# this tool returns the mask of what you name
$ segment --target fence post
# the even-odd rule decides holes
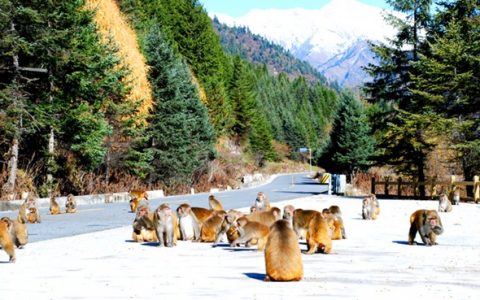
[[[473,193],[475,203],[476,203],[480,202],[480,185],[479,176],[474,176],[474,180],[473,178],[474,184],[474,190],[473,188],[474,193],[474,195]]]
[[[437,195],[436,183],[437,181],[437,176],[434,176],[430,179],[432,180],[431,183],[431,190],[430,195],[431,199],[434,199]]]
[[[397,194],[399,198],[401,197],[402,193],[401,189],[402,187],[402,178],[400,177],[398,177],[397,188]]]
[[[375,195],[376,186],[375,177],[372,177],[371,180],[371,194]]]
[[[387,197],[389,194],[389,189],[388,191],[390,177],[388,176],[386,177],[385,178],[385,183],[384,192]]]

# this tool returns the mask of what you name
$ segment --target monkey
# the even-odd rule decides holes
[[[250,221],[254,221],[259,222],[266,225],[268,227],[272,225],[276,220],[281,219],[281,211],[280,209],[276,207],[272,207],[270,210],[266,211],[258,211],[254,213],[244,216]]]
[[[137,190],[132,190],[129,192],[131,199],[137,198],[140,202],[141,199],[145,199],[147,202],[148,204],[148,195],[146,191],[144,190],[140,190],[141,189]]]
[[[148,206],[141,204],[137,209],[136,216],[133,225],[132,239],[137,242],[154,242],[159,240],[156,235],[155,226],[156,228],[153,218],[153,214],[150,214]]]
[[[179,224],[180,236],[182,241],[193,240],[194,238],[193,219],[190,214],[187,214],[182,217],[178,215],[178,208],[177,211],[177,216]]]
[[[362,218],[368,220],[375,220],[380,212],[379,204],[377,199],[375,195],[371,194],[370,196],[364,198],[362,202]]]
[[[154,214],[155,232],[159,242],[159,248],[164,246],[169,247],[174,247],[174,225],[175,227],[174,218],[174,214],[172,214],[172,210],[168,204],[162,204],[155,210]]]
[[[332,243],[329,224],[328,224],[326,219],[317,211],[310,220],[306,237],[308,251],[305,253],[309,254],[313,254],[319,252],[326,254],[330,253],[332,248]]]
[[[69,194],[67,197],[65,204],[65,212],[68,213],[76,213],[77,209],[77,206],[75,198],[73,195],[74,194]]]
[[[337,216],[341,216],[342,214],[339,206],[335,205],[333,205],[328,208],[328,209],[331,213]]]
[[[30,223],[40,223],[40,217],[38,209],[34,207],[29,207],[31,208],[28,208],[29,213],[28,211],[26,218],[27,216],[27,222]]]
[[[0,245],[5,252],[9,255],[9,262],[14,263],[16,260],[14,245],[11,239],[10,234],[10,229],[13,225],[13,224],[10,219],[6,220],[2,218],[0,221]]]
[[[2,217],[1,220],[11,224],[11,226],[9,226],[9,232],[10,238],[15,246],[20,249],[28,243],[28,233],[27,226],[17,220],[13,220],[7,217]]]
[[[301,239],[305,238],[305,234],[309,227],[310,221],[316,214],[320,214],[321,213],[315,210],[311,210],[295,209],[293,213],[292,221],[293,229],[297,235],[297,237]]]
[[[148,203],[148,195],[146,191],[144,190],[132,190],[129,192],[131,199],[129,203],[130,205],[131,212],[135,213],[138,206],[141,200],[144,199],[147,201],[147,205]]]
[[[270,202],[266,194],[262,192],[259,192],[257,195],[254,205],[256,207],[256,211],[261,211],[259,212],[271,210],[270,209]]]
[[[221,203],[218,199],[216,199],[214,195],[210,195],[208,199],[209,203],[209,206],[211,210],[220,211],[224,211],[223,207]]]
[[[219,211],[214,211],[212,215],[203,223],[201,230],[201,242],[215,242],[221,240],[221,234],[220,236],[222,224],[227,214],[224,210],[217,210]]]
[[[328,222],[331,218],[333,227],[332,236],[332,240],[335,240],[346,239],[346,234],[343,219],[341,215],[341,211],[339,207],[335,205],[333,205],[328,208],[327,208],[322,211],[322,215],[327,221]]]
[[[428,246],[437,245],[439,244],[436,241],[436,236],[443,233],[443,228],[442,223],[437,211],[433,210],[426,210],[422,209],[414,212],[410,217],[410,224],[411,224],[409,232],[408,244],[413,245],[417,243],[414,240],[417,232],[417,230],[424,244]]]
[[[50,199],[50,213],[53,215],[60,214],[60,207],[58,203],[55,198],[56,197],[52,195],[52,197]]]
[[[439,202],[438,211],[441,212],[451,212],[452,210],[452,205],[446,194],[441,194],[439,197]]]
[[[231,247],[235,247],[239,244],[245,243],[245,246],[248,247],[250,246],[250,242],[253,238],[258,240],[257,245],[257,250],[264,250],[266,242],[268,237],[269,231],[269,227],[266,225],[259,222],[254,221],[250,221],[245,217],[240,217],[234,225],[238,231],[239,237],[233,241],[230,245]]]
[[[192,207],[186,203],[182,203],[177,209],[178,218],[182,218],[188,215],[192,216],[192,221],[194,233],[194,241],[196,242],[200,241],[201,237],[201,228],[204,222],[212,215],[213,211],[209,210],[205,208],[197,207]],[[182,236],[184,236],[184,232],[182,232]]]
[[[303,276],[303,265],[300,248],[297,240],[297,236],[293,230],[288,220],[282,219],[284,220],[278,220],[270,227],[268,237],[265,248],[265,256],[266,274],[265,281],[300,281]]]
[[[231,209],[226,213],[224,217],[221,225],[220,230],[218,233],[217,238],[214,243],[214,245],[218,244],[225,233],[227,234],[227,238],[230,244],[231,242],[237,238],[238,238],[238,232],[235,226],[231,226],[236,222],[238,218],[242,217],[245,215],[243,213],[236,210]]]
[[[329,209],[330,208],[324,208],[321,213],[324,218],[328,218],[333,216],[333,215]]]
[[[293,229],[293,213],[295,209],[293,205],[285,205],[283,209],[283,214],[282,218],[283,220],[287,220],[290,224]]]
[[[455,205],[459,205],[460,199],[460,192],[459,190],[455,190],[452,194],[452,204]]]
[[[19,208],[19,213],[17,219],[20,223],[25,224],[29,222],[28,215],[31,211],[30,208],[35,208],[36,216],[37,217],[33,218],[31,215],[31,219],[36,219],[34,220],[39,223],[41,222],[40,216],[38,213],[38,208],[36,200],[33,196],[26,199]]]

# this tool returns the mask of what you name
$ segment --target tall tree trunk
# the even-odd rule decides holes
[[[417,170],[418,182],[425,182],[424,164],[425,158],[423,154],[424,153],[419,153],[419,157],[417,161]],[[424,185],[419,185],[420,198],[423,199],[425,199],[426,195],[425,190],[425,185],[423,184]]]
[[[18,159],[19,147],[17,138],[13,138],[12,143],[11,150],[11,154],[8,166],[9,166],[9,174],[7,182],[5,184],[2,189],[5,193],[11,193],[13,192],[15,188],[16,178]]]

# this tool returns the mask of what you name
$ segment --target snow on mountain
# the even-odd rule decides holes
[[[360,67],[373,61],[372,54],[366,45],[366,41],[386,41],[386,37],[391,37],[395,34],[395,30],[385,22],[383,17],[384,13],[382,9],[364,4],[356,0],[333,0],[319,10],[308,10],[300,8],[288,9],[255,9],[242,16],[235,18],[224,14],[210,13],[217,17],[221,22],[231,26],[247,26],[253,33],[261,35],[273,42],[280,44],[298,58],[309,62],[328,77],[346,85],[353,86],[360,84],[366,77]]]

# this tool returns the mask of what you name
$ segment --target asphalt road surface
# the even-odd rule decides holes
[[[135,215],[131,213],[128,201],[107,204],[79,205],[76,214],[70,214],[50,215],[48,208],[40,208],[41,223],[33,224],[28,224],[29,242],[39,241],[93,232],[120,227],[132,224]],[[274,202],[327,193],[327,185],[322,185],[308,177],[308,173],[296,173],[298,174],[281,175],[277,177],[270,183],[254,187],[236,190],[213,193],[222,203],[225,209],[241,208],[253,205],[257,193],[261,191],[267,194],[271,202]],[[182,203],[188,203],[192,206],[204,207],[208,208],[208,197],[211,193],[200,193],[193,195],[181,195],[150,199],[150,207],[155,208],[162,203],[168,203],[174,210]],[[17,210],[8,212],[0,212],[0,217],[7,216],[15,219],[18,214]]]

